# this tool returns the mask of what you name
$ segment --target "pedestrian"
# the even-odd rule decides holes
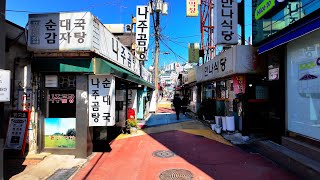
[[[182,104],[181,109],[183,114],[185,115],[186,113],[188,103],[188,99],[186,95],[184,95],[182,99]]]
[[[179,120],[179,115],[182,103],[182,101],[177,93],[174,97],[173,101],[173,105],[175,109],[177,120]]]

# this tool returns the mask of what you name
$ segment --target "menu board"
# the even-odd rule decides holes
[[[9,122],[7,134],[5,146],[6,149],[10,149],[21,150],[23,154],[26,143],[26,140],[30,118],[30,112],[28,111],[11,111],[9,119]]]

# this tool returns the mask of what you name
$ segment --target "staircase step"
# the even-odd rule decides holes
[[[275,143],[269,140],[264,140],[266,141],[261,141],[255,142],[255,147],[258,152],[282,166],[286,168],[299,176],[304,179],[316,179],[320,177],[320,162],[318,162],[297,152],[296,152],[285,147]]]
[[[294,138],[286,137],[282,137],[282,145],[290,149],[294,150],[294,151],[302,154],[316,161],[320,162],[320,148],[318,148],[316,147],[301,141],[293,139]]]

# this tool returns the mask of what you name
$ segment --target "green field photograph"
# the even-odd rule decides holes
[[[76,144],[76,128],[75,130],[76,123],[76,119],[74,118],[45,118],[45,148],[75,148]]]

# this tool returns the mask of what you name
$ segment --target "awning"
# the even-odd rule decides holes
[[[32,63],[32,71],[39,72],[61,72],[68,73],[75,72],[79,73],[98,74],[113,74],[118,77],[138,84],[147,86],[148,87],[154,89],[154,85],[148,82],[136,75],[130,72],[129,71],[103,59],[99,58],[90,59],[90,58],[86,59],[64,58],[66,59],[52,58],[36,58]]]
[[[118,77],[135,83],[147,86],[148,87],[154,89],[154,85],[148,82],[136,75],[123,68],[120,67],[112,63],[107,61],[100,58],[95,58],[94,61],[94,74],[113,74]]]
[[[53,58],[38,58],[32,61],[32,71],[39,72],[74,72],[89,73],[93,73],[93,60],[89,58],[85,59],[80,59],[74,58],[70,59],[66,58],[65,59]]]

